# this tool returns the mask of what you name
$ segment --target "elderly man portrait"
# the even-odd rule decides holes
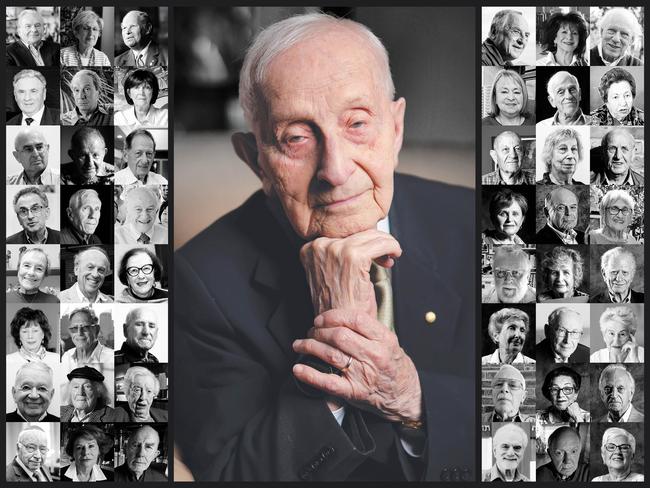
[[[535,360],[523,354],[522,352],[530,327],[530,320],[528,314],[522,310],[515,308],[503,308],[490,315],[488,326],[488,334],[496,346],[495,351],[491,354],[483,356],[481,361],[483,365],[490,364],[534,364]]]
[[[571,125],[591,125],[591,116],[584,114],[580,106],[581,98],[581,88],[578,80],[574,75],[567,71],[558,71],[550,77],[547,83],[548,102],[556,111],[552,117],[537,122],[537,129],[560,125],[564,126]]]
[[[599,158],[592,158],[592,170],[590,176],[590,185],[608,185],[613,184],[625,186],[631,185],[640,186],[644,186],[644,176],[633,170],[631,166],[634,160],[637,143],[634,135],[629,129],[618,127],[607,131],[602,139],[600,146],[596,148]],[[602,161],[602,166],[595,168],[595,159]]]
[[[579,211],[579,196],[569,187],[547,187],[543,190],[549,190],[544,197],[544,204],[543,213],[546,218],[546,224],[536,233],[535,242],[539,244],[559,244],[572,245],[585,243],[585,232],[574,228],[578,225]]]
[[[513,423],[502,424],[504,425],[493,424],[494,431],[492,438],[492,452],[495,460],[494,464],[482,481],[486,482],[500,481],[507,482],[514,482],[531,481],[519,469],[524,459],[529,439],[528,427]]]
[[[621,305],[606,308],[600,316],[599,321],[599,327],[605,347],[594,352],[590,357],[590,363],[644,363],[644,347],[640,345],[636,337],[638,320],[633,308],[629,305]],[[592,313],[597,310],[594,306]]]
[[[530,303],[535,302],[536,291],[529,284],[532,265],[530,255],[520,245],[503,245],[494,247],[492,266],[493,283],[483,292],[482,303]]]
[[[602,437],[600,452],[603,463],[608,473],[593,478],[591,482],[644,482],[644,474],[631,471],[636,451],[636,441],[635,437],[632,433],[625,429],[617,427],[612,427],[605,430]],[[642,431],[637,432],[642,436]]]
[[[48,437],[44,429],[35,425],[29,425],[19,433],[16,446],[16,454],[12,461],[6,466],[6,482],[52,482],[52,476],[44,463],[50,451],[50,447],[48,444]]]
[[[124,143],[123,160],[127,163],[126,167],[118,171],[115,175],[115,184],[127,186],[158,185],[164,185],[168,184],[167,178],[151,170],[155,158],[156,150],[156,142],[152,134],[148,130],[142,129],[136,129],[127,135]]]
[[[7,237],[6,244],[60,244],[60,232],[45,225],[50,216],[49,199],[41,187],[35,186],[28,186],[17,191],[13,198],[13,206],[19,223],[23,230]]]
[[[585,319],[582,314],[568,307],[559,307],[550,313],[543,328],[545,338],[536,345],[536,361],[540,370],[546,371],[555,363],[589,363],[589,347],[579,342],[584,334]]]
[[[55,393],[54,382],[54,373],[51,367],[43,362],[37,361],[32,361],[21,366],[18,370],[11,390],[16,409],[6,415],[6,422],[46,422],[59,421],[59,417],[47,412]]]
[[[605,367],[600,374],[598,381],[598,389],[601,400],[607,411],[607,413],[595,421],[600,422],[644,422],[644,414],[635,407],[632,403],[636,389],[635,380],[632,374],[627,367],[621,364],[610,364]]]
[[[128,49],[120,54],[115,56],[115,67],[134,67],[149,68],[157,66],[166,66],[168,63],[166,50],[156,42],[152,21],[148,13],[136,10],[133,10],[126,13],[122,19],[120,25],[123,42]]]
[[[115,244],[167,244],[169,230],[158,223],[158,212],[161,202],[161,198],[157,186],[147,186],[137,186],[125,189],[122,195],[124,202],[124,223],[115,227]]]
[[[636,16],[630,8],[610,8],[602,17],[598,23],[598,31],[600,35],[600,40],[590,51],[590,66],[639,66],[643,64],[641,60],[631,53],[636,39],[642,35],[642,29]]]
[[[132,308],[127,314],[123,326],[123,332],[125,340],[120,349],[115,352],[115,365],[142,363],[159,363],[158,358],[150,352],[156,342],[160,328],[158,315],[153,307],[148,307],[143,306]]]
[[[112,164],[106,163],[104,159],[108,153],[108,149],[104,137],[100,131],[92,127],[82,126],[73,133],[70,140],[70,146],[68,154],[72,161],[61,164],[61,176],[62,184],[72,185],[97,184],[105,185],[113,183],[115,168]]]
[[[540,284],[537,289],[542,289],[537,298],[538,302],[546,302],[550,301],[561,302],[588,303],[588,294],[579,289],[583,281],[584,269],[584,260],[579,251],[573,248],[557,246],[545,252],[542,256],[539,267]]]
[[[6,180],[6,185],[58,185],[60,182],[59,174],[50,167],[48,167],[50,146],[42,130],[37,127],[27,127],[18,131],[14,138],[14,147],[13,156],[22,168],[22,171],[16,174],[8,176]],[[58,155],[54,154],[56,160]],[[10,130],[6,131],[9,135]]]
[[[580,433],[576,428],[568,426],[560,426],[553,431],[548,438],[546,451],[550,461],[536,468],[536,482],[566,482],[570,481],[583,482],[589,481],[589,464],[582,462],[582,439]]]
[[[261,181],[262,188],[241,207],[219,220],[184,248],[176,257],[176,304],[186,310],[175,319],[183,330],[176,356],[191,358],[181,365],[181,376],[190,377],[190,371],[209,371],[220,364],[229,373],[204,387],[206,407],[215,413],[207,424],[180,423],[176,438],[194,476],[200,480],[433,480],[449,474],[455,467],[465,479],[473,479],[471,458],[464,447],[473,443],[473,432],[452,428],[444,418],[471,418],[471,373],[461,358],[471,340],[470,329],[462,325],[472,293],[461,276],[468,268],[470,230],[460,215],[472,215],[471,195],[454,188],[395,173],[404,134],[405,99],[396,97],[385,48],[370,30],[356,21],[309,13],[279,21],[260,33],[248,51],[241,71],[239,97],[251,132],[232,135],[235,151]],[[179,418],[188,419],[194,409],[191,393],[199,385],[192,379],[180,388]],[[452,249],[437,237],[443,227],[455,244]],[[445,453],[423,446],[445,438]],[[438,402],[440,391],[445,391],[449,402]],[[439,211],[453,201],[452,212]],[[382,371],[381,378],[369,372]]]
[[[123,379],[123,390],[127,400],[127,404],[123,406],[117,406],[115,410],[116,417],[115,422],[135,422],[139,423],[156,422],[168,422],[168,412],[164,409],[152,407],[153,402],[157,398],[160,391],[160,383],[156,375],[144,366],[133,366],[126,370]]]
[[[61,407],[61,422],[115,422],[115,410],[108,404],[112,402],[105,382],[105,376],[93,367],[87,365],[73,369],[66,375],[70,382],[66,385],[69,396],[68,404]]]
[[[526,397],[526,382],[524,377],[520,370],[514,366],[504,363],[492,378],[490,382],[492,393],[492,407],[482,414],[482,423],[495,422],[535,422],[535,416],[523,414],[519,409]]]
[[[526,20],[521,11],[505,9],[498,12],[494,15],[490,26],[489,35],[482,44],[481,49],[481,64],[484,66],[511,66],[513,61],[521,56],[529,40],[531,31]]]
[[[535,184],[535,175],[533,170],[522,169],[523,151],[522,142],[520,136],[514,132],[510,131],[503,131],[494,138],[492,149],[490,151],[490,156],[494,164],[495,170],[482,176],[482,185],[508,185],[531,184]]]
[[[115,469],[114,478],[115,482],[134,482],[167,481],[166,473],[166,465],[153,462],[160,453],[160,436],[157,430],[150,426],[145,425],[138,428],[130,433],[125,447],[126,461]]]
[[[84,125],[95,126],[109,126],[113,125],[113,108],[107,105],[100,104],[100,99],[103,94],[103,86],[102,79],[96,71],[89,69],[77,70],[69,83],[69,89],[72,100],[75,107],[61,115],[61,125],[72,126],[80,126]],[[109,74],[108,83],[112,83],[112,79]],[[112,93],[110,95],[112,99]]]
[[[102,203],[96,190],[90,189],[82,189],[77,191],[71,196],[66,209],[67,222],[63,224],[61,232],[61,244],[93,245],[102,243],[100,238],[95,234],[101,215],[101,209]]]
[[[542,179],[536,182],[539,185],[568,185],[585,184],[573,178],[576,172],[578,164],[582,162],[586,155],[581,138],[582,134],[571,128],[567,127],[561,127],[553,130],[546,136],[539,161],[543,164],[543,174]]]
[[[19,13],[16,22],[16,32],[19,39],[13,43],[6,46],[7,66],[22,66],[26,67],[49,66],[59,66],[60,50],[60,46],[48,39],[44,39],[46,25],[43,18],[37,10],[26,8]]]
[[[103,248],[96,246],[87,248],[83,248],[74,255],[73,266],[73,270],[76,280],[69,288],[62,290],[59,296],[61,303],[109,303],[113,302],[113,297],[102,292],[101,288],[107,276],[112,273],[110,256]]]
[[[103,373],[114,370],[113,362],[114,350],[99,341],[101,330],[99,318],[93,309],[89,305],[72,309],[67,315],[68,323],[67,328],[72,342],[74,346],[65,352],[60,359],[65,372],[69,372],[75,369],[88,365]]]
[[[14,97],[20,113],[7,120],[7,125],[37,126],[44,125],[59,125],[60,121],[60,113],[58,109],[45,106],[45,100],[47,96],[47,82],[45,76],[37,70],[29,69],[25,69],[20,71],[13,76],[13,89]]]
[[[595,303],[644,303],[644,293],[631,289],[633,284],[637,268],[637,259],[631,251],[625,247],[620,246],[609,249],[603,253],[600,259],[600,269],[602,278],[606,286],[605,290],[590,297],[590,302]]]

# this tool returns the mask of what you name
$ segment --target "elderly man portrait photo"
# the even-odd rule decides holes
[[[524,346],[531,331],[529,314],[524,310],[517,308],[501,308],[490,314],[487,329],[489,337],[496,347],[493,353],[482,356],[482,365],[491,364],[534,364],[536,360],[523,354]],[[491,307],[483,306],[483,311],[494,309]],[[526,309],[532,311],[534,316],[534,307]],[[534,342],[534,337],[531,342]]]
[[[534,255],[529,254],[519,245],[501,245],[492,247],[493,251],[492,255],[491,272],[483,278],[484,286],[482,303],[535,303],[536,291],[530,284],[530,275],[535,262]]]
[[[579,197],[583,191],[573,187],[557,186],[537,186],[538,196],[537,200],[539,205],[543,194],[543,207],[542,212],[546,222],[536,233],[535,240],[536,244],[563,244],[568,245],[585,244],[585,232],[576,228],[580,223],[580,206]],[[589,190],[587,186],[587,194]]]
[[[608,9],[597,22],[599,41],[590,51],[590,66],[639,66],[644,63],[632,53],[636,42],[642,35],[642,29],[636,15],[631,8],[620,8]],[[641,10],[641,18],[644,10]]]
[[[168,422],[168,411],[162,408],[152,407],[153,402],[158,398],[161,387],[158,377],[149,368],[142,366],[132,366],[126,370],[122,379],[123,391],[127,400],[126,404],[116,406],[115,412],[116,416],[115,422],[134,422],[138,423],[159,422]]]
[[[523,148],[521,137],[516,133],[512,131],[504,131],[495,136],[493,142],[492,147],[489,152],[490,157],[494,164],[494,171],[493,171],[482,176],[482,185],[515,185],[526,184],[531,185],[535,183],[535,175],[534,170],[522,168],[523,158]]]
[[[58,155],[54,149],[52,161],[50,161],[50,145],[47,138],[57,138],[55,147],[58,147],[58,140],[59,134],[56,128],[23,127],[7,128],[7,136],[13,139],[13,149],[11,153],[14,159],[19,163],[22,170],[18,173],[7,176],[6,185],[57,185],[61,182],[58,172]],[[13,170],[13,166],[8,168],[8,172]]]
[[[113,303],[113,295],[102,292],[101,289],[104,284],[105,279],[112,274],[111,258],[104,248],[97,246],[83,248],[75,253],[73,259],[73,272],[76,280],[69,288],[62,290],[59,296],[61,303]]]
[[[276,21],[258,34],[247,51],[239,77],[239,98],[249,132],[235,132],[231,138],[235,153],[260,181],[262,187],[240,207],[223,217],[182,248],[175,257],[176,323],[183,332],[175,339],[178,374],[185,384],[176,386],[176,437],[182,457],[197,480],[318,481],[475,479],[473,461],[465,446],[473,444],[473,370],[463,357],[474,346],[473,289],[464,277],[472,271],[472,192],[395,172],[405,134],[406,99],[396,95],[386,48],[368,27],[353,20],[313,12]],[[200,391],[211,417],[199,425],[190,421],[195,405],[192,392]],[[219,371],[219,381],[204,381],[191,371]],[[448,418],[464,419],[462,429]]]
[[[45,424],[42,426],[24,424],[25,428],[18,434],[16,448],[16,454],[12,461],[6,466],[6,482],[49,482],[53,481],[49,470],[45,465],[45,461],[50,451],[51,447],[48,443],[48,435],[45,433],[50,424]]]
[[[610,364],[604,367],[597,378],[598,391],[601,402],[598,409],[594,411],[595,417],[594,421],[610,423],[615,422],[644,422],[644,413],[634,406],[632,402],[639,386],[637,401],[643,401],[639,397],[643,397],[643,369],[641,365]],[[603,406],[607,413],[602,415]]]
[[[60,113],[57,108],[45,106],[45,101],[47,97],[47,83],[46,78],[40,71],[32,69],[25,69],[16,73],[13,78],[13,92],[15,101],[20,112],[7,120],[7,125],[37,126],[44,125],[59,125],[60,121]],[[58,106],[58,101],[52,103]]]
[[[589,363],[589,347],[581,342],[585,332],[586,319],[584,313],[580,313],[577,309],[588,314],[587,305],[575,305],[570,308],[565,306],[557,308],[539,306],[537,321],[539,325],[537,330],[543,330],[542,340],[536,344],[536,358],[538,370],[545,373],[556,363]]]
[[[527,453],[527,448],[530,436],[530,426],[527,424],[509,423],[492,423],[492,451],[494,462],[491,469],[484,474],[483,481],[486,482],[501,481],[506,482],[515,482],[530,481],[529,477],[522,473],[522,470],[526,469],[524,459],[530,457]]]
[[[48,365],[42,362],[34,361],[26,363],[18,369],[11,390],[16,409],[6,415],[6,422],[46,422],[59,421],[59,417],[47,412],[55,393],[54,382],[54,372]],[[7,378],[8,384],[11,379]]]
[[[102,240],[95,234],[99,225],[101,216],[102,204],[99,193],[93,189],[80,189],[72,194],[65,209],[66,219],[62,224],[61,237],[61,244],[88,245],[102,244]],[[109,233],[111,239],[113,232]]]
[[[487,37],[483,42],[481,46],[481,62],[482,66],[511,66],[515,60],[521,57],[528,43],[531,32],[528,22],[521,10],[504,9],[497,12],[492,18],[489,29],[489,33]]]
[[[160,321],[157,313],[155,307],[147,306],[138,306],[128,311],[123,324],[123,332],[125,339],[120,349],[115,352],[115,365],[142,363],[158,363],[159,359],[149,351],[155,346],[160,327]]]
[[[136,129],[128,134],[124,141],[123,159],[127,166],[115,173],[115,184],[126,186],[159,185],[164,185],[168,184],[167,178],[151,170],[156,154],[156,140],[150,131],[143,129]]]
[[[131,10],[124,15],[120,24],[123,43],[129,49],[115,56],[115,67],[134,67],[149,68],[157,66],[166,66],[168,62],[166,49],[157,43],[154,27],[150,15],[146,12],[135,10]]]
[[[107,104],[100,103],[100,99],[105,98],[112,100],[112,89],[109,94],[103,91],[112,86],[112,71],[97,69],[83,69],[79,70],[63,71],[64,75],[75,72],[66,88],[62,87],[62,93],[73,106],[70,110],[61,114],[61,125],[72,126],[113,126],[113,107]],[[66,83],[64,78],[61,84]],[[98,73],[102,72],[102,78]]]
[[[153,462],[161,454],[159,449],[161,440],[158,430],[148,425],[145,425],[133,430],[129,433],[125,448],[126,459],[124,463],[116,467],[114,478],[115,482],[132,482],[167,481],[166,472],[166,465]]]
[[[115,244],[167,244],[169,230],[158,222],[158,213],[161,203],[161,196],[158,186],[147,185],[125,188],[122,194],[124,211],[124,223],[115,225]]]
[[[538,466],[536,470],[536,481],[540,482],[589,481],[589,464],[582,461],[583,453],[582,448],[583,444],[581,435],[578,429],[570,426],[559,426],[548,436],[546,452],[551,461],[540,465],[538,459]]]
[[[60,45],[45,38],[46,30],[46,24],[40,13],[34,9],[24,8],[18,15],[16,21],[16,32],[18,39],[14,42],[6,46],[6,52],[7,66],[16,66],[33,67],[42,66],[59,67]]]
[[[547,95],[547,99],[550,105],[555,111],[554,115],[550,117],[537,122],[537,128],[545,128],[558,125],[591,125],[591,117],[583,113],[581,106],[581,87],[578,79],[575,75],[568,71],[556,71],[548,80],[546,87]],[[538,74],[537,82],[539,87],[541,81]],[[588,110],[588,105],[584,106]],[[576,70],[575,73],[581,73]],[[588,84],[588,77],[586,81]]]
[[[113,360],[114,350],[99,341],[101,333],[101,328],[98,315],[94,309],[88,306],[78,306],[67,313],[66,320],[62,319],[62,327],[67,321],[67,329],[73,346],[62,354],[61,363],[66,373],[78,368],[88,365],[102,373],[114,370]],[[101,340],[106,341],[105,337]]]
[[[644,186],[644,176],[632,168],[636,156],[640,158],[636,151],[637,141],[632,128],[615,127],[611,129],[607,128],[599,145],[593,148],[591,152],[591,162],[590,185],[609,185],[613,184],[625,186],[631,185]],[[643,160],[641,159],[639,168],[636,161],[636,169],[643,169]],[[642,143],[643,134],[641,130],[639,134],[640,143]],[[592,137],[596,130],[592,128]]]
[[[6,244],[60,244],[60,232],[51,228],[46,225],[50,217],[49,199],[42,187],[36,186],[29,186],[18,190],[13,197],[13,207],[20,226],[24,229],[7,237]]]
[[[491,405],[483,405],[483,412],[481,417],[482,423],[497,422],[535,422],[534,407],[534,398],[532,406],[530,406],[531,414],[527,414],[520,411],[522,404],[526,398],[527,394],[526,387],[526,381],[520,369],[509,364],[503,364],[496,372],[490,380],[483,380],[483,385],[491,387]],[[492,373],[495,369],[483,367],[483,372]],[[534,383],[534,374],[532,377]]]
[[[624,247],[598,246],[591,246],[592,269],[600,264],[600,277],[592,271],[592,295],[589,301],[593,303],[644,303],[644,293],[633,289],[631,285],[643,286],[643,280],[634,280],[638,266],[643,266],[643,250],[632,250],[629,245]]]
[[[83,126],[77,129],[71,128],[62,128],[61,131],[64,141],[69,130],[73,130],[68,151],[71,161],[61,164],[61,183],[65,185],[109,185],[113,183],[115,168],[112,164],[105,162],[104,158],[110,153],[106,144],[106,140],[98,128]]]
[[[115,410],[109,404],[113,401],[109,394],[104,375],[94,368],[87,365],[73,370],[67,374],[69,382],[66,386],[69,397],[67,404],[61,406],[61,422],[115,422]]]

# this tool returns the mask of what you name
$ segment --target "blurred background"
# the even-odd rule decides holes
[[[474,9],[470,8],[276,7],[210,7],[174,8],[175,68],[174,141],[175,145],[174,182],[174,245],[178,247],[223,214],[237,207],[261,185],[256,177],[236,156],[230,144],[230,134],[246,128],[237,98],[239,74],[246,48],[259,31],[272,23],[296,14],[319,11],[349,18],[365,24],[380,38],[388,50],[397,96],[407,100],[404,143],[400,158],[399,171],[471,188],[475,181],[475,89],[476,49]]]

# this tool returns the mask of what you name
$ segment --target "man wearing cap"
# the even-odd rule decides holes
[[[108,393],[104,382],[105,376],[94,368],[87,366],[72,370],[67,376],[70,381],[68,386],[68,390],[70,394],[70,404],[61,407],[61,422],[113,422],[115,417],[114,409],[108,406]]]
[[[533,422],[536,418],[532,415],[526,415],[519,412],[520,406],[526,396],[526,386],[525,379],[520,371],[515,367],[511,365],[505,364],[498,371],[491,381],[492,391],[492,397],[494,405],[493,410],[483,413],[482,418],[482,422]]]

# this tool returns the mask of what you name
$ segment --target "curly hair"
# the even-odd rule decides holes
[[[555,130],[546,137],[542,151],[541,158],[542,162],[544,163],[546,172],[550,172],[554,148],[561,142],[566,140],[575,139],[576,141],[578,152],[578,161],[582,161],[584,154],[584,149],[580,138],[578,132],[573,129],[566,127]]]
[[[138,248],[131,248],[123,256],[119,266],[118,277],[121,283],[128,287],[129,285],[128,281],[127,266],[128,260],[135,255],[140,254],[146,254],[151,259],[152,263],[155,281],[160,281],[162,276],[162,265],[156,254],[149,249],[144,247],[140,247]]]
[[[47,350],[52,334],[48,319],[44,312],[40,310],[27,307],[23,307],[17,311],[12,320],[10,325],[11,333],[17,347],[21,348],[20,333],[20,328],[31,322],[37,323],[41,328],[44,334],[43,345]]]
[[[608,71],[601,77],[598,90],[603,102],[607,103],[608,91],[612,84],[624,81],[628,82],[630,86],[633,98],[633,100],[636,96],[636,85],[634,77],[625,69],[616,67]]]
[[[492,314],[489,319],[488,330],[490,337],[500,333],[505,322],[512,319],[521,320],[524,324],[527,334],[529,329],[529,316],[521,310],[514,308],[503,308]]]
[[[583,268],[584,262],[582,257],[576,250],[569,248],[558,246],[549,251],[544,254],[540,264],[542,271],[544,282],[548,282],[549,267],[562,261],[572,261],[574,283],[574,287],[577,288],[583,280]]]
[[[65,451],[71,459],[74,459],[74,444],[79,438],[93,439],[97,442],[100,453],[100,458],[109,452],[113,447],[113,439],[98,427],[98,426],[90,424],[83,424],[73,427],[68,433],[68,438],[65,447]]]
[[[551,15],[543,26],[542,39],[541,41],[544,49],[554,53],[556,52],[557,48],[554,44],[554,41],[560,28],[564,25],[575,26],[578,31],[578,44],[573,53],[579,58],[584,57],[586,51],[587,39],[589,32],[589,28],[587,22],[582,14],[577,11],[572,11],[567,13],[558,12]]]

